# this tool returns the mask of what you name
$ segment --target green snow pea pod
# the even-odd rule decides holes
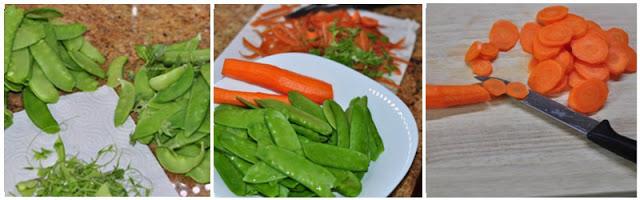
[[[249,135],[253,140],[257,141],[258,145],[272,145],[274,144],[268,129],[265,123],[253,123],[255,124],[250,124],[247,130]]]
[[[34,63],[32,75],[28,85],[31,91],[37,97],[42,101],[46,103],[56,103],[59,99],[59,95],[58,91],[55,87],[46,77],[40,68],[37,63]]]
[[[10,67],[5,73],[5,78],[10,81],[14,83],[23,84],[27,80],[31,73],[32,63],[32,57],[27,48],[24,48],[19,50],[11,52],[11,59],[4,62],[10,62]]]
[[[346,170],[332,168],[328,167],[327,169],[337,178],[336,185],[336,191],[337,191],[344,196],[349,197],[356,197],[361,193],[362,189],[362,185],[358,177],[350,171]]]
[[[337,146],[337,141],[338,139],[337,134],[332,134],[329,138],[327,142],[328,144],[332,145]]]
[[[15,50],[21,49],[30,46],[34,44],[45,37],[45,31],[43,25],[37,22],[30,20],[23,20],[22,25],[17,29],[12,49]]]
[[[171,69],[170,71],[166,72],[165,73],[154,77],[149,80],[150,85],[155,91],[159,91],[169,87],[170,85],[174,83],[181,78],[182,74],[187,70],[187,65],[183,65],[183,66]]]
[[[101,185],[97,191],[96,190],[95,196],[98,197],[108,197],[112,196],[109,190],[109,183],[106,182],[102,184]]]
[[[292,122],[299,125],[317,132],[324,135],[329,135],[333,130],[331,126],[326,122],[322,119],[320,119],[297,108],[276,100],[268,99],[261,99],[255,101],[261,106],[265,108],[271,108],[281,112],[283,114]]]
[[[290,192],[288,188],[284,186],[280,186],[279,189],[280,187],[280,191],[278,197],[289,197],[289,192]]]
[[[219,175],[223,181],[230,191],[234,193],[235,195],[242,196],[246,195],[247,191],[247,184],[242,180],[243,176],[241,171],[235,167],[231,160],[224,154],[214,150],[214,166]]]
[[[334,187],[336,179],[327,169],[308,160],[304,157],[295,153],[276,146],[267,146],[257,152],[257,156],[268,165],[283,173],[302,184],[313,191],[321,197],[332,197],[334,196],[330,189]]]
[[[197,78],[191,88],[190,97],[188,101],[186,109],[185,122],[184,128],[186,133],[188,136],[192,134],[198,130],[205,118],[208,118],[209,116],[210,91],[209,86],[202,78]]]
[[[297,134],[302,135],[311,140],[317,142],[324,142],[328,140],[328,138],[317,133],[313,131],[298,125],[292,124],[291,125]]]
[[[135,92],[136,94],[135,87],[131,83],[125,80],[121,79],[119,81],[121,86],[119,95],[119,99],[115,109],[114,116],[114,123],[116,127],[121,126],[125,122],[133,108],[135,104]]]
[[[300,186],[302,185],[298,182],[290,178],[285,178],[277,182],[284,186],[293,190],[294,189],[300,185]]]
[[[50,112],[48,108],[46,103],[37,98],[29,88],[25,88],[23,92],[23,105],[26,112],[28,116],[34,124],[39,128],[46,133],[56,133],[60,131],[59,123],[53,117]]]
[[[165,50],[167,51],[182,50],[196,50],[201,40],[201,35],[199,32],[198,34],[190,39],[178,42],[172,44],[167,46]]]
[[[331,100],[325,100],[323,103],[322,107],[322,111],[324,115],[324,119],[335,129],[337,129],[336,123],[335,121],[335,117],[333,114],[333,112],[330,103]]]
[[[177,80],[166,88],[158,91],[156,96],[156,100],[160,102],[167,102],[175,99],[178,97],[183,95],[191,88],[194,81],[194,69],[190,64],[186,64],[186,69]]]
[[[214,123],[223,125],[235,128],[248,128],[250,124],[259,123],[264,123],[264,109],[252,109],[248,110],[244,109],[231,109],[217,110],[221,105],[217,107],[215,112],[214,110]]]
[[[166,147],[170,149],[176,149],[184,146],[190,144],[194,143],[198,141],[203,138],[205,138],[210,134],[207,132],[197,132],[193,134],[190,136],[186,136],[184,132],[178,132],[175,137],[172,138],[168,141],[162,144],[161,146]]]
[[[206,150],[201,146],[199,154],[195,156],[185,156],[177,154],[176,152],[170,149],[162,147],[158,147],[156,150],[156,154],[159,162],[163,167],[165,169],[170,172],[182,174],[190,171],[201,163],[205,156],[210,156],[205,154]]]
[[[249,183],[249,186],[250,185],[254,186],[257,191],[261,194],[268,197],[274,197],[278,195],[279,193],[279,185],[274,180],[273,182],[254,184]],[[235,166],[243,173],[243,177],[252,166],[252,164],[244,160],[232,155],[227,155],[234,165]]]
[[[261,161],[260,161],[258,162],[257,162],[246,171],[244,177],[243,176],[243,181],[250,183],[264,183],[281,180],[286,178],[288,176],[269,166],[265,163]]]
[[[204,119],[201,124],[198,128],[197,132],[211,133],[210,132],[210,124],[211,126],[210,117],[210,109],[208,109],[206,113],[208,114],[204,117]]]
[[[304,191],[296,192],[298,191],[293,191],[289,192],[288,197],[313,197],[318,196],[315,193],[309,190],[302,190]]]
[[[10,5],[5,8],[4,15],[4,61],[5,59],[4,65],[5,73],[9,67],[9,61],[11,57],[13,47],[17,31],[22,22],[24,15],[24,10],[15,6],[16,5]]]
[[[149,82],[149,78],[147,73],[147,69],[143,66],[135,75],[134,80],[134,84],[136,91],[136,95],[137,99],[149,99],[155,95],[155,91],[150,87]]]
[[[177,101],[168,103],[157,103],[152,100],[147,104],[147,108],[141,112],[138,118],[138,122],[134,131],[131,137],[132,140],[136,140],[153,134],[159,130],[164,122],[180,110],[184,108],[184,102]]]
[[[214,127],[214,133],[232,134],[239,137],[243,139],[249,139],[248,132],[247,134],[247,129],[241,128],[237,128],[229,127],[221,124],[217,124],[217,122]]]
[[[291,103],[291,105],[312,115],[320,119],[324,119],[325,117],[322,108],[317,104],[300,93],[296,91],[291,91],[289,92],[288,93],[288,98]]]
[[[210,64],[208,63],[201,66],[200,71],[202,77],[204,77],[207,83],[207,84],[211,85],[210,78],[211,74],[210,76]]]
[[[224,134],[224,133],[220,135],[220,141],[221,145],[224,149],[241,158],[251,163],[259,162],[255,156],[257,147],[256,143],[247,138],[242,138],[237,136],[233,134]]]
[[[124,66],[128,61],[128,57],[126,56],[119,56],[112,60],[111,62],[108,69],[107,74],[108,79],[106,85],[110,87],[114,88],[118,86],[119,82],[118,80],[123,78],[123,70]]]
[[[210,182],[210,160],[211,154],[210,150],[207,150],[205,154],[206,155],[204,159],[200,162],[200,164],[187,173],[185,175],[192,178],[192,179],[198,183],[204,184]]]
[[[70,71],[84,71],[80,66],[76,64],[69,54],[69,53],[64,47],[61,42],[58,41],[57,43],[57,47],[58,51],[57,50],[58,55],[63,63]]]
[[[375,124],[373,120],[372,115],[368,108],[366,110],[366,116],[368,128],[369,138],[369,150],[370,148],[369,155],[371,159],[371,160],[375,161],[384,151],[384,144]]]
[[[62,42],[67,51],[79,51],[83,45],[85,40],[83,36],[79,36],[79,37],[72,38],[67,40],[63,40]]]
[[[37,22],[40,23],[42,25],[45,35],[45,36],[43,39],[49,47],[51,47],[57,54],[60,50],[59,48],[58,50],[57,39],[56,41],[55,31],[53,27],[54,26],[49,23],[43,22]]]
[[[84,41],[82,47],[78,50],[81,52],[91,59],[99,64],[104,64],[104,63],[106,59],[96,47],[92,45],[92,43],[85,38],[83,36]]]
[[[160,61],[167,64],[180,64],[189,63],[206,62],[210,62],[210,48],[205,49],[191,50],[183,50],[167,51],[160,57],[157,59]]]
[[[75,38],[81,36],[87,29],[85,25],[78,23],[72,23],[70,24],[59,25],[55,25],[53,26],[55,33],[56,39],[59,40],[65,40]]]
[[[204,144],[198,143],[194,143],[182,147],[175,150],[174,151],[179,155],[191,157],[197,156],[200,152],[201,148],[204,149]]]
[[[281,113],[275,110],[267,109],[264,115],[266,124],[276,145],[285,149],[298,153],[302,154],[302,148],[298,139],[295,131],[287,120],[285,116]]]
[[[219,105],[214,108],[214,112],[216,112],[224,110],[245,110],[245,108],[229,104],[221,104]]]
[[[303,146],[304,153],[307,158],[315,163],[326,166],[342,169],[353,171],[367,171],[369,164],[369,157],[366,155],[357,151],[356,151],[327,144],[312,142],[304,143]]]
[[[31,9],[26,12],[26,16],[27,18],[36,19],[51,19],[63,16],[63,14],[56,9],[52,8],[33,8],[35,9]]]
[[[322,108],[329,108],[332,116],[333,116],[335,122],[337,138],[337,146],[344,148],[349,148],[350,144],[349,122],[345,113],[340,105],[336,102],[332,100],[327,100]]]
[[[98,88],[99,82],[92,76],[84,71],[78,71],[70,70],[71,73],[76,81],[76,88],[80,89],[82,91],[94,91]]]
[[[13,83],[9,81],[4,81],[4,83],[5,91],[10,90],[8,91],[17,92],[21,92],[23,90],[24,86],[25,85]]]
[[[237,96],[236,99],[240,101],[240,102],[244,104],[248,107],[252,109],[259,109],[259,107],[255,105],[251,102],[239,96]]]
[[[42,40],[29,47],[32,55],[41,68],[47,78],[58,88],[64,91],[70,92],[74,88],[75,84],[74,78],[69,71],[65,66],[57,55],[54,49],[47,45],[45,41]]]
[[[69,54],[72,59],[83,69],[89,73],[98,77],[103,78],[106,76],[104,71],[100,66],[99,64],[95,62],[86,55],[83,53],[79,51],[69,51]]]
[[[360,152],[368,156],[369,154],[369,147],[368,138],[369,140],[368,126],[366,116],[366,108],[360,103],[363,99],[358,99],[356,103],[351,106],[352,111],[352,115],[350,125],[350,144],[349,148],[356,151]]]

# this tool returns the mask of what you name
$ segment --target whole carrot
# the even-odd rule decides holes
[[[435,108],[443,108],[456,106],[473,104],[485,102],[491,100],[491,96],[489,92],[482,86],[478,84],[462,85],[436,85],[426,84],[426,109]]]

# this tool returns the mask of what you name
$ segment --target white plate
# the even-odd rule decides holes
[[[385,150],[381,155],[378,160],[371,163],[368,171],[362,180],[363,186],[361,197],[387,197],[403,178],[410,167],[415,155],[418,143],[418,133],[415,120],[406,105],[396,96],[383,86],[354,70],[331,60],[310,54],[296,53],[285,53],[259,59],[257,62],[266,63],[325,81],[333,85],[334,98],[345,110],[351,98],[364,95],[368,96],[368,105],[384,143]],[[246,91],[256,91],[274,93],[269,90],[225,77],[219,80],[214,80],[214,85],[221,88]],[[214,172],[214,195],[218,197],[235,197],[228,189],[216,172]],[[213,77],[223,77],[217,74]],[[214,70],[218,73],[222,70]]]

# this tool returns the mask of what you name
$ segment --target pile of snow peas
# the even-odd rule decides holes
[[[24,108],[28,116],[35,125],[45,133],[57,133],[60,129],[59,124],[51,114],[46,104],[58,102],[60,91],[66,92],[71,92],[76,88],[82,91],[92,91],[97,89],[99,83],[95,78],[105,78],[106,74],[100,66],[105,63],[105,57],[83,35],[88,29],[81,23],[62,23],[60,17],[64,15],[53,8],[38,8],[26,10],[10,5],[5,8],[4,15],[5,19],[4,36],[4,85],[5,97],[11,92],[16,93],[21,93]],[[5,98],[5,128],[12,125],[12,113],[7,108],[7,103]]]
[[[202,36],[198,34],[192,38],[172,44],[137,45],[135,49],[138,56],[145,62],[133,76],[133,83],[122,78],[122,67],[109,67],[108,85],[115,87],[119,86],[119,99],[115,109],[114,122],[116,126],[121,126],[132,112],[137,113],[137,125],[131,136],[131,140],[146,144],[154,144],[156,157],[163,168],[169,172],[186,175],[199,183],[210,183],[210,117],[209,113],[210,97],[210,48],[198,49]]]
[[[368,170],[370,161],[375,161],[384,150],[384,145],[368,108],[366,96],[353,98],[345,112],[339,104],[332,100],[326,100],[321,106],[294,90],[288,93],[290,105],[277,100],[269,99],[255,100],[257,105],[246,100],[240,99],[249,109],[226,104],[218,105],[214,111],[214,164],[217,172],[231,192],[239,196],[260,195],[271,197],[333,197],[335,192],[348,197],[358,196],[362,189],[361,179]]]

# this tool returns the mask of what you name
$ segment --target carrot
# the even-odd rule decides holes
[[[595,22],[591,20],[586,20],[587,26],[587,28],[588,30],[593,29],[598,29],[602,30],[601,26]]]
[[[492,79],[489,79],[483,82],[482,85],[491,95],[496,96],[500,96],[506,93],[506,85],[503,81],[496,79]]]
[[[572,29],[564,23],[555,23],[542,27],[537,33],[537,38],[543,45],[548,46],[561,46],[570,42],[573,35]]]
[[[529,62],[528,67],[528,71],[531,72],[539,62],[538,60],[533,57],[532,57]]]
[[[489,40],[491,44],[495,45],[498,49],[503,51],[507,51],[514,47],[517,42],[519,38],[519,32],[517,26],[510,21],[506,20],[499,20],[494,23],[489,34]]]
[[[569,85],[571,88],[575,87],[579,84],[585,81],[586,81],[586,79],[576,71],[573,71],[569,76]]]
[[[568,7],[562,6],[550,6],[544,8],[537,13],[536,18],[539,23],[543,25],[547,25],[557,21],[559,21],[564,18],[568,15]]]
[[[576,61],[574,64],[575,69],[581,76],[586,78],[587,79],[597,79],[602,81],[606,81],[608,80],[610,75],[609,70],[605,65],[601,64],[591,64],[581,61]]]
[[[566,90],[568,85],[568,79],[570,79],[566,76],[563,76],[562,80],[552,89],[544,95],[555,95],[560,93]]]
[[[528,84],[531,89],[539,93],[544,94],[548,92],[556,86],[562,79],[565,76],[564,69],[559,63],[554,60],[546,60],[537,64],[537,65],[529,75]]]
[[[533,41],[536,39],[538,30],[542,27],[540,25],[534,22],[527,22],[522,28],[520,32],[520,44],[523,50],[524,51],[528,53],[533,53]]]
[[[364,30],[361,30],[358,35],[356,39],[357,39],[357,46],[363,50],[365,51],[369,51],[369,38]]]
[[[373,28],[378,26],[378,20],[369,17],[363,16],[361,16],[361,21],[360,21],[363,26]]]
[[[486,60],[475,60],[470,63],[473,73],[479,76],[490,76],[490,75],[492,72],[493,67],[491,62]]]
[[[331,84],[325,82],[317,79],[279,68],[272,65],[234,59],[226,59],[223,66],[222,73],[225,76],[242,81],[264,87],[283,94],[294,90],[301,93],[317,103],[321,103],[325,100],[333,98],[333,90]]]
[[[529,91],[526,86],[525,84],[518,82],[511,82],[506,85],[506,94],[514,98],[521,100],[527,97],[529,93]]]
[[[604,105],[607,99],[609,91],[606,82],[594,79],[589,79],[575,86],[571,91],[569,95],[568,102],[569,107],[578,112],[584,113],[586,114],[595,112],[601,109]]]
[[[473,60],[475,60],[480,55],[481,49],[482,44],[478,41],[474,41],[470,46],[467,51],[465,55],[465,62],[469,63],[470,62]]]
[[[245,92],[241,91],[229,90],[217,87],[214,87],[214,103],[221,104],[230,104],[240,106],[245,106],[245,104],[238,100],[237,97],[241,97],[255,104],[255,99],[272,99],[280,101],[285,103],[289,103],[288,97],[284,95],[279,95],[269,94],[258,92]]]
[[[561,50],[563,51],[557,55],[554,59],[556,61],[562,65],[565,70],[565,73],[569,73],[574,67],[574,58],[572,54],[565,50]]]
[[[610,28],[605,32],[606,40],[609,45],[628,45],[629,43],[629,37],[627,33],[623,30],[619,28]]]
[[[628,48],[625,44],[624,46],[620,45],[614,45],[609,47],[607,59],[604,64],[606,65],[609,70],[609,71],[613,76],[617,76],[624,72],[626,68],[631,60],[631,56],[633,56],[629,54],[630,52],[626,49]]]
[[[491,100],[491,96],[487,90],[483,87],[478,84],[464,85],[436,85],[426,84],[426,109],[435,108],[442,108],[465,105],[480,103],[485,102]]]
[[[588,25],[586,21],[585,21],[583,17],[572,14],[568,14],[565,18],[558,22],[563,24],[568,27],[572,30],[573,39],[575,39],[579,38],[583,36],[587,33],[587,29]]]
[[[593,34],[588,33],[582,37],[571,42],[571,49],[574,56],[580,60],[592,64],[596,64],[605,61],[608,54],[608,46],[605,40]]]
[[[541,60],[545,60],[553,58],[557,55],[559,54],[562,49],[562,47],[551,47],[543,45],[537,37],[536,38],[533,43],[533,54],[536,59]]]
[[[490,43],[484,43],[481,45],[480,56],[481,58],[487,60],[493,60],[498,56],[499,50],[496,46]]]
[[[628,73],[632,73],[636,72],[637,64],[637,56],[636,51],[632,48],[627,46],[627,48],[626,48],[629,54],[630,56],[631,54],[631,59],[628,65],[625,69],[625,72]]]

